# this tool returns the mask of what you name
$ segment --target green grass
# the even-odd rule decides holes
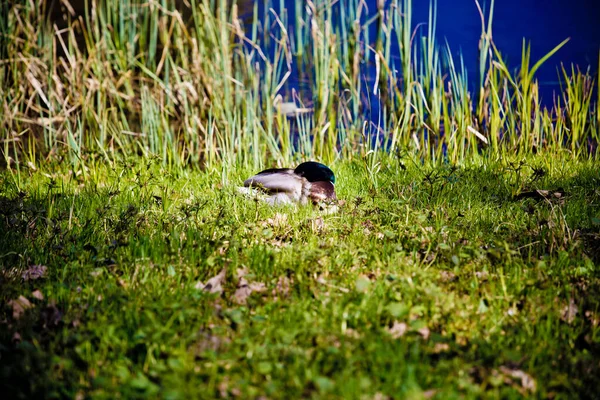
[[[369,160],[335,163],[338,196],[345,201],[337,214],[321,215],[311,208],[272,208],[237,195],[234,187],[255,170],[196,170],[167,168],[153,159],[104,164],[90,159],[85,169],[72,170],[67,160],[13,175],[7,170],[0,173],[0,386],[7,398],[260,398],[520,398],[593,398],[600,383],[600,179],[598,162],[545,157],[471,161],[455,167],[414,163],[411,158],[384,157],[378,173],[369,168]],[[263,283],[265,290],[252,293],[244,306],[236,303],[234,295],[239,285],[238,270],[246,268],[248,283]],[[222,294],[212,294],[195,287],[225,269]],[[47,266],[44,278],[24,280],[21,275],[33,265]],[[25,296],[32,306],[16,317],[10,301]],[[545,198],[534,190],[549,190]]]
[[[569,46],[567,37],[538,60],[531,59],[531,45],[524,40],[520,65],[508,65],[493,39],[493,1],[483,10],[475,1],[482,18],[477,83],[470,82],[465,67],[476,60],[464,60],[436,38],[437,7],[433,0],[426,26],[412,19],[412,0],[380,2],[376,13],[369,14],[360,0],[297,2],[297,23],[291,25],[282,3],[264,0],[264,15],[259,15],[258,2],[231,2],[223,0],[99,1],[70,0],[78,11],[65,9],[63,18],[48,19],[43,9],[26,0],[3,3],[0,24],[0,162],[8,168],[39,163],[49,155],[61,155],[77,166],[87,153],[102,154],[106,162],[114,162],[124,155],[159,156],[165,165],[212,167],[231,165],[259,168],[267,164],[291,164],[307,157],[328,163],[383,148],[393,153],[399,149],[430,161],[459,163],[482,154],[505,154],[568,153],[574,159],[593,159],[598,157],[600,82],[590,66],[564,66],[556,75],[562,86],[553,99],[540,99],[536,70],[563,46]],[[286,119],[274,107],[279,96],[285,101],[308,106],[313,112]],[[380,103],[380,114],[367,124],[363,110],[373,101]],[[304,83],[300,90],[289,84],[294,78]],[[366,79],[368,65],[375,65],[375,74]],[[252,17],[243,21],[239,16],[250,13]],[[299,76],[292,76],[294,62]],[[377,132],[378,142],[369,140]],[[289,122],[299,127],[295,132]]]
[[[393,1],[370,18],[359,0],[297,2],[298,23],[290,27],[286,9],[260,16],[255,5],[251,20],[241,21],[238,5],[222,0],[195,0],[56,2],[65,6],[65,19],[51,22],[32,1],[20,0],[0,4],[0,393],[11,398],[442,398],[594,398],[600,383],[600,165],[598,161],[600,80],[587,70],[565,65],[558,74],[561,90],[550,108],[542,105],[535,71],[567,42],[560,43],[539,60],[532,60],[525,40],[520,67],[512,71],[493,41],[493,2],[480,12],[482,29],[476,90],[472,92],[462,59],[436,41],[436,5],[433,1],[426,29],[415,30],[410,0]],[[238,195],[234,187],[263,166],[290,165],[309,159],[334,164],[341,211],[326,216],[311,208],[273,208]],[[275,109],[278,98],[313,110],[288,119]],[[293,98],[289,84],[292,60],[308,87]],[[379,123],[366,124],[362,109],[375,99],[381,103]],[[376,67],[376,83],[363,80],[364,66]],[[221,276],[220,291],[200,288]]]

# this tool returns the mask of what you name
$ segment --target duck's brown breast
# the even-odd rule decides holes
[[[313,202],[318,202],[328,200],[336,200],[337,198],[334,185],[328,181],[319,181],[311,183],[310,193],[310,197]]]

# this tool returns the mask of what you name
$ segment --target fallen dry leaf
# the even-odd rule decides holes
[[[8,305],[12,307],[13,313],[13,318],[15,319],[19,319],[24,312],[28,309],[32,307],[33,307],[29,300],[25,297],[21,295],[18,299],[12,300],[8,302]]]
[[[43,300],[44,298],[44,297],[40,290],[34,290],[36,291],[32,292],[32,297],[38,300]]]
[[[226,378],[218,384],[218,388],[219,392],[221,398],[229,398],[229,381],[228,377],[224,377]]]
[[[440,273],[440,277],[443,282],[453,282],[459,279],[458,278],[453,272],[449,271],[441,271]]]
[[[43,265],[32,265],[22,273],[22,278],[24,281],[35,280],[42,278],[46,275],[47,267]]]
[[[487,280],[489,276],[489,273],[486,271],[476,271],[475,274],[476,277],[481,280]]]
[[[511,378],[520,380],[521,387],[527,391],[532,392],[530,393],[535,393],[537,385],[535,380],[528,374],[521,370],[516,369],[512,369],[502,366],[500,368],[500,372],[506,375],[511,377]]]
[[[100,268],[96,268],[95,270],[90,272],[90,276],[94,277],[95,278],[99,276],[103,273],[103,270]]]
[[[247,298],[251,295],[252,291],[248,286],[243,286],[245,287],[238,288],[231,299],[237,304],[241,305],[245,305],[247,301]]]
[[[561,320],[570,324],[573,322],[578,312],[578,309],[573,298],[571,298],[568,305],[563,308],[561,315]]]
[[[273,290],[273,296],[281,296],[285,297],[289,296],[290,288],[290,280],[289,278],[285,276],[281,276],[278,280],[276,286]]]
[[[236,278],[239,280],[243,278],[250,273],[248,268],[244,266],[245,267],[239,268],[236,271]]]
[[[540,189],[538,190],[523,192],[515,196],[515,200],[520,200],[526,198],[531,198],[539,201],[549,199],[553,197],[556,199],[560,199],[564,197],[565,193],[561,189],[553,190],[546,190]]]
[[[585,312],[585,315],[592,325],[592,326],[596,327],[596,326],[600,325],[600,318],[594,313],[588,310],[588,311]]]
[[[287,226],[288,215],[286,214],[277,213],[272,217],[274,218],[268,218],[266,221],[266,225],[268,225],[272,227],[283,227]]]
[[[360,224],[365,228],[366,228],[370,230],[374,229],[375,226],[371,220],[367,220],[365,221],[364,221]]]
[[[223,245],[217,250],[218,254],[222,256],[225,256],[229,247],[229,241],[223,241]]]
[[[195,286],[195,288],[201,290],[206,291],[210,293],[216,293],[220,294],[223,290],[222,284],[224,283],[226,275],[226,268],[223,268],[217,275],[211,278],[204,285],[200,280]]]
[[[392,327],[387,329],[387,332],[391,335],[393,339],[397,339],[405,335],[405,334],[408,330],[408,326],[406,323],[402,322],[395,321],[393,326]]]
[[[311,220],[311,228],[312,232],[318,232],[322,231],[325,227],[325,225],[324,221],[322,217],[318,217],[313,220]]]
[[[240,305],[245,305],[249,296],[254,292],[262,292],[266,291],[266,287],[264,283],[260,282],[253,282],[249,284],[245,278],[241,278],[238,284],[238,288],[234,294],[232,300],[236,303]]]
[[[418,332],[421,335],[424,340],[426,340],[428,339],[430,335],[430,331],[429,328],[425,327],[418,329],[417,333]]]
[[[433,348],[434,353],[438,354],[444,352],[449,351],[450,347],[447,343],[436,343],[434,346],[434,350]]]

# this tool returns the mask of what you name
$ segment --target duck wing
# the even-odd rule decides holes
[[[244,181],[244,187],[255,187],[260,188],[268,193],[278,193],[282,192],[292,194],[301,193],[305,182],[308,183],[305,179],[295,174],[293,169],[271,169],[260,172],[256,175],[251,177]]]

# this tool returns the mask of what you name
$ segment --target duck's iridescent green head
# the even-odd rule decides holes
[[[298,175],[302,176],[310,182],[324,181],[328,181],[335,184],[335,176],[333,172],[330,168],[323,164],[316,162],[309,161],[298,165],[294,171]]]

